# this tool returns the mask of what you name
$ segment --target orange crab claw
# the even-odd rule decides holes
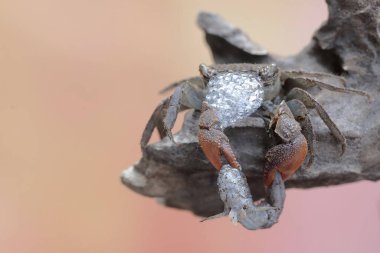
[[[240,164],[238,163],[235,155],[229,143],[228,137],[218,128],[219,121],[213,109],[208,106],[207,102],[203,102],[202,107],[202,112],[200,117],[199,124],[200,129],[198,135],[198,139],[202,150],[207,158],[211,163],[218,171],[222,168],[223,164],[222,159],[222,155],[233,168],[240,168]]]
[[[264,182],[266,187],[270,187],[274,179],[275,172],[278,171],[282,175],[282,179],[285,180],[295,173],[300,168],[304,161],[308,152],[308,144],[306,138],[301,132],[301,128],[298,122],[294,118],[292,113],[285,102],[283,100],[272,119],[271,126],[275,126],[275,133],[279,136],[282,141],[282,143],[270,148],[265,157],[266,161],[264,171]]]

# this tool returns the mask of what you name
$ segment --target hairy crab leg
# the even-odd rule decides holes
[[[169,91],[178,87],[186,84],[190,84],[195,87],[197,87],[201,89],[204,89],[205,86],[203,77],[197,76],[195,77],[194,77],[182,80],[178,82],[173,83],[165,87],[161,90],[158,92],[161,94],[163,94]]]
[[[307,92],[306,91],[299,88],[294,88],[288,93],[287,98],[290,99],[297,99],[303,102],[303,103],[306,107],[316,109],[317,112],[326,125],[337,140],[341,143],[342,149],[341,155],[343,155],[345,151],[346,147],[346,139],[334,122],[332,121],[330,117],[321,105]]]
[[[157,127],[161,138],[168,136],[172,140],[174,140],[171,131],[173,127],[179,111],[180,110],[182,93],[183,93],[183,86],[181,86],[176,88],[172,96],[168,98],[163,100],[156,108],[153,112],[143,132],[142,138],[140,139],[140,145],[143,150],[149,142],[155,128]]]
[[[282,70],[281,73],[281,78],[284,82],[286,79],[297,78],[302,78],[307,79],[305,78],[313,79],[317,79],[327,83],[335,83],[340,85],[345,86],[346,81],[343,77],[328,73],[318,72],[308,72],[296,70]]]
[[[164,107],[168,102],[169,99],[166,99],[160,102],[160,103],[153,112],[145,127],[140,141],[140,145],[141,149],[144,149],[149,142],[154,130],[157,127],[159,129],[160,137],[162,138],[164,134],[163,127],[159,127],[159,122],[161,118],[161,113]]]
[[[281,80],[285,81],[290,80],[294,83],[296,87],[305,89],[310,88],[315,86],[326,89],[331,91],[345,93],[354,94],[364,96],[371,100],[371,96],[366,92],[359,90],[350,88],[342,87],[338,87],[332,84],[337,83],[343,86],[347,85],[345,79],[339,76],[333,75],[326,73],[312,73],[297,71],[281,71]]]
[[[177,118],[178,113],[184,110],[192,108],[196,110],[201,110],[201,104],[204,98],[203,90],[197,87],[197,83],[194,84],[190,82],[191,78],[185,82],[182,82],[180,86],[176,87],[173,94],[168,98],[164,99],[156,108],[152,114],[144,130],[140,143],[142,149],[144,149],[149,142],[150,139],[155,128],[157,128],[159,132],[161,139],[167,136],[174,142],[174,139],[171,131],[174,125]]]
[[[169,138],[174,142],[174,139],[171,131],[174,126],[177,116],[181,106],[181,102],[184,86],[180,86],[175,89],[175,90],[172,96],[170,97],[164,118],[163,120],[164,124],[165,131]]]

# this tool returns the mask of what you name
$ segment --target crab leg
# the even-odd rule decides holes
[[[201,89],[203,89],[205,85],[204,83],[204,79],[201,77],[197,76],[195,77],[194,77],[182,80],[178,82],[173,83],[165,87],[161,90],[158,92],[161,94],[165,93],[180,86],[187,84],[191,84],[192,86],[197,87]]]
[[[163,107],[167,104],[169,99],[166,99],[160,102],[160,103],[153,112],[145,127],[140,141],[140,145],[142,149],[147,145],[152,135],[155,128],[156,126],[159,130],[160,136],[162,139],[164,134],[162,127],[158,127],[159,125],[160,118]]]
[[[148,143],[156,126],[159,131],[160,137],[162,138],[168,135],[170,139],[173,140],[173,137],[171,131],[174,125],[178,113],[180,108],[183,86],[181,86],[176,88],[176,89],[172,96],[162,101],[156,108],[152,114],[144,130],[140,143],[141,148],[144,149]]]
[[[298,71],[281,71],[281,80],[285,81],[290,80],[294,83],[296,87],[305,89],[310,88],[315,86],[326,89],[331,91],[338,92],[353,94],[364,96],[371,100],[371,96],[367,93],[363,91],[355,89],[343,87],[338,87],[332,84],[337,83],[345,87],[346,82],[345,79],[339,76],[333,75],[326,73],[310,73]]]
[[[284,82],[288,79],[299,80],[303,79],[306,80],[320,80],[321,82],[333,84],[337,84],[345,87],[346,81],[343,77],[332,74],[327,73],[313,72],[308,72],[292,70],[283,70],[281,71],[281,75],[280,77],[282,82]],[[307,86],[310,87],[312,86]]]
[[[174,142],[174,139],[171,131],[174,125],[177,118],[178,113],[184,110],[191,108],[198,110],[200,110],[201,106],[201,102],[204,95],[202,90],[196,89],[196,84],[191,83],[189,80],[185,83],[181,83],[181,85],[175,88],[174,93],[168,98],[163,100],[156,108],[152,114],[144,130],[140,143],[142,150],[148,144],[154,130],[157,126],[161,139],[167,136]]]
[[[341,156],[345,152],[346,146],[346,139],[339,129],[331,119],[330,117],[320,104],[307,92],[299,88],[294,88],[288,93],[287,98],[290,99],[297,99],[303,102],[304,105],[309,108],[314,108],[327,126],[336,139],[341,143],[342,147],[342,151]]]
[[[184,86],[180,86],[175,89],[175,90],[173,94],[170,98],[168,102],[168,106],[167,106],[165,115],[163,121],[165,131],[168,137],[174,142],[174,139],[171,131],[174,126],[177,116],[181,106],[182,93],[183,93]]]

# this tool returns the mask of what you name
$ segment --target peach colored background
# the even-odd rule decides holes
[[[131,252],[282,252],[380,252],[380,183],[363,182],[343,186],[308,190],[289,190],[285,210],[279,224],[269,230],[253,232],[245,231],[239,226],[232,226],[226,218],[204,223],[188,212],[164,208],[151,199],[135,194],[121,185],[119,178],[121,171],[140,157],[139,140],[143,128],[152,110],[161,98],[157,93],[160,88],[173,81],[196,74],[199,62],[211,63],[211,59],[201,32],[194,23],[197,10],[204,9],[218,12],[242,28],[270,51],[281,54],[296,53],[308,42],[313,32],[327,16],[327,9],[323,1],[307,0],[265,1],[185,1],[65,0],[0,0],[0,252],[92,252]]]

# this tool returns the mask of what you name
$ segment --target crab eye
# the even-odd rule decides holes
[[[209,76],[209,68],[204,64],[200,64],[199,66],[199,70],[202,76],[208,78]]]
[[[276,65],[272,64],[273,65],[267,65],[262,68],[260,72],[260,76],[264,81],[268,80],[272,80],[278,76],[279,69],[278,68]],[[271,83],[272,82],[267,83],[270,85]]]

